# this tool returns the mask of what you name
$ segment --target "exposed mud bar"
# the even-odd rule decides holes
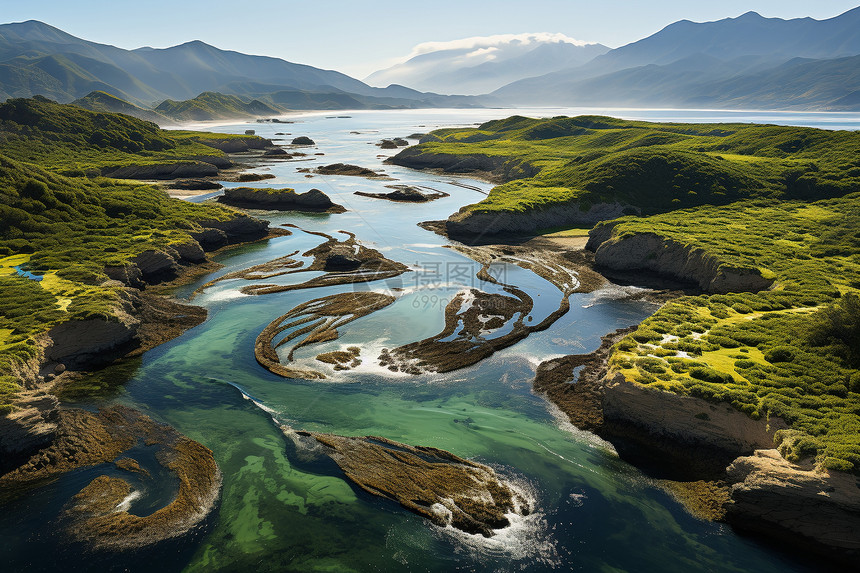
[[[386,193],[373,193],[358,191],[354,192],[355,195],[372,198],[384,199],[396,202],[403,202],[422,203],[451,196],[449,194],[430,187],[422,186],[398,185],[388,185],[387,188],[394,189],[394,191]],[[422,191],[422,188],[427,190],[430,192]]]
[[[398,502],[402,507],[427,519],[441,527],[452,527],[467,533],[491,537],[498,531],[512,525],[511,517],[528,515],[534,511],[534,500],[497,474],[492,468],[433,447],[414,446],[375,436],[352,437],[297,430],[279,420],[273,412],[237,387],[245,398],[270,415],[272,420],[294,447],[295,463],[314,462],[324,458],[332,460],[348,479],[370,494]]]
[[[123,472],[123,477],[99,476],[93,480],[68,502],[61,519],[65,533],[74,541],[83,542],[93,549],[133,550],[185,534],[202,521],[215,506],[221,487],[221,474],[210,450],[165,425],[156,422],[137,411],[123,406],[114,406],[96,413],[76,409],[59,411],[57,438],[49,446],[37,453],[25,464],[0,478],[0,487],[5,497],[16,495],[31,488],[48,483],[78,468],[108,464]],[[131,483],[143,483],[145,487],[164,488],[164,483],[151,484],[152,474],[135,459],[135,449],[156,447],[155,456],[159,464],[175,475],[177,489],[171,502],[143,518],[129,512],[140,493]]]
[[[569,296],[575,292],[587,292],[604,283],[606,279],[586,268],[574,265],[559,255],[548,251],[534,251],[525,248],[495,245],[479,247],[453,247],[458,251],[483,264],[477,275],[479,279],[501,285],[508,295],[490,294],[473,288],[457,294],[445,308],[445,329],[435,336],[390,350],[384,349],[379,358],[379,364],[395,371],[417,374],[427,371],[446,372],[472,365],[500,350],[516,343],[535,332],[547,329],[570,309]],[[517,287],[501,283],[490,273],[490,265],[495,263],[510,263],[531,271],[555,285],[561,293],[558,308],[537,324],[528,324],[535,303],[528,294]]]
[[[335,340],[339,337],[338,328],[389,305],[396,299],[390,295],[366,291],[342,293],[312,300],[298,306],[269,324],[258,336],[255,343],[255,357],[260,364],[271,372],[288,378],[321,379],[327,378],[324,373],[308,368],[298,368],[283,365],[275,349],[300,338],[289,350],[287,360],[292,363],[295,350],[310,344]],[[347,362],[352,363],[357,359],[359,352],[352,351]],[[282,340],[275,342],[276,337],[287,331],[291,331]],[[331,362],[328,355],[321,355],[320,360]],[[340,356],[333,356],[332,359],[340,363]]]
[[[350,480],[368,493],[396,501],[403,507],[443,527],[449,525],[465,532],[490,537],[497,530],[511,525],[507,514],[528,515],[531,509],[529,501],[504,481],[500,480],[492,468],[459,457],[446,451],[431,447],[411,446],[380,437],[347,437],[329,434],[303,432],[298,435],[312,438],[323,445],[322,452],[333,460]]]
[[[285,285],[269,284],[257,284],[245,286],[239,290],[243,293],[250,295],[262,295],[301,289],[367,282],[396,277],[408,270],[407,265],[388,259],[377,250],[366,247],[357,241],[354,234],[346,231],[339,232],[347,236],[347,240],[339,240],[323,232],[302,231],[326,238],[326,242],[305,252],[302,256],[313,257],[313,262],[307,266],[293,258],[298,252],[246,269],[234,272],[209,282],[198,290],[204,289],[220,281],[230,279],[259,280],[289,274],[313,271],[322,271],[326,274],[301,283]],[[301,229],[295,225],[287,224],[286,226]]]

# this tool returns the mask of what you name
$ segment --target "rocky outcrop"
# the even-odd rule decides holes
[[[297,193],[292,189],[262,189],[242,187],[226,189],[218,201],[229,205],[245,208],[256,209],[340,213],[346,210],[340,205],[333,203],[327,195],[318,189],[312,189],[304,193]]]
[[[193,159],[200,161],[211,164],[215,166],[219,169],[228,169],[235,166],[235,165],[228,157],[224,156],[213,156],[210,155],[206,156],[198,156]]]
[[[62,410],[57,415],[57,428],[54,438],[48,446],[32,456],[27,463],[0,477],[0,490],[12,492],[48,482],[76,469],[111,463],[125,453],[122,463],[114,466],[125,473],[118,476],[101,475],[93,480],[70,500],[63,513],[63,529],[72,539],[83,542],[96,549],[133,550],[185,534],[199,524],[213,509],[220,493],[221,475],[210,450],[180,434],[171,427],[158,423],[131,408],[115,406],[97,413],[80,410]],[[135,499],[135,480],[127,481],[128,475],[147,471],[135,457],[139,443],[154,448],[157,462],[173,475],[177,489],[175,496],[160,509],[143,517],[130,513]],[[156,483],[160,487],[172,487],[175,483]]]
[[[294,138],[291,142],[292,145],[315,145],[315,142],[310,138],[306,136],[301,136]]]
[[[272,141],[259,137],[235,137],[237,138],[214,139],[201,139],[199,142],[210,147],[221,150],[226,153],[238,153],[253,150],[260,150],[265,149],[274,145]]]
[[[422,203],[449,196],[449,194],[441,191],[433,190],[430,192],[424,192],[420,189],[416,187],[407,185],[390,185],[386,187],[394,189],[394,191],[386,193],[373,193],[358,191],[354,192],[355,195],[366,197],[382,199],[398,202],[403,202]]]
[[[129,165],[117,168],[113,167],[102,169],[102,175],[118,179],[155,180],[164,180],[184,178],[194,178],[214,176],[218,174],[219,169],[211,163],[199,161],[165,164],[143,165]]]
[[[726,403],[715,404],[695,397],[686,396],[651,388],[626,381],[623,375],[617,374],[604,382],[602,405],[604,424],[619,421],[636,427],[652,437],[647,439],[666,440],[687,446],[698,447],[702,446],[724,451],[735,455],[750,454],[758,448],[774,448],[774,432],[789,428],[781,419],[755,420]]]
[[[203,250],[211,251],[229,244],[249,241],[259,239],[267,235],[269,222],[242,214],[236,216],[226,220],[209,220],[197,221],[203,230],[190,233],[192,238],[197,241]]]
[[[171,185],[173,189],[190,190],[214,190],[221,189],[222,185],[219,183],[214,181],[202,179],[185,179],[176,181]]]
[[[763,277],[761,269],[725,263],[716,256],[703,249],[680,243],[653,233],[635,233],[618,236],[614,234],[614,224],[598,226],[591,234],[586,248],[595,251],[595,263],[601,267],[617,271],[646,270],[696,284],[704,291],[709,293],[756,292],[769,288],[774,283],[772,279]]]
[[[355,165],[340,163],[335,164],[325,165],[313,170],[313,173],[325,175],[333,175],[352,176],[374,178],[383,178],[388,176],[378,173],[370,169]]]
[[[46,349],[46,358],[51,361],[73,364],[89,363],[99,355],[115,349],[132,341],[137,333],[140,322],[136,319],[130,318],[116,322],[99,319],[94,319],[78,321],[69,321],[59,324],[47,332],[52,342],[51,346]]]
[[[752,456],[737,458],[727,469],[727,476],[731,484],[731,502],[727,509],[727,519],[734,527],[787,541],[797,548],[819,551],[829,557],[856,565],[860,557],[860,491],[857,477],[849,474],[808,469],[789,463],[774,449],[756,451]]]
[[[860,551],[860,487],[856,476],[840,472],[815,469],[812,461],[798,466],[785,460],[774,447],[774,433],[788,427],[780,418],[754,420],[726,403],[711,403],[695,397],[683,396],[626,381],[622,375],[608,372],[607,362],[614,344],[632,329],[625,329],[604,337],[600,348],[592,354],[567,356],[546,361],[538,367],[534,388],[556,403],[577,427],[594,431],[614,445],[622,458],[643,468],[653,477],[680,481],[663,481],[665,486],[695,513],[710,504],[715,506],[707,518],[726,520],[735,528],[773,539],[805,551],[816,551],[828,559],[856,564]]]
[[[58,400],[55,396],[41,392],[37,392],[32,395],[16,401],[16,410],[6,415],[0,417],[0,474],[10,470],[22,463],[36,451],[48,446],[55,436]]]
[[[603,203],[595,204],[584,210],[579,203],[571,202],[540,209],[531,209],[523,212],[501,211],[475,211],[465,207],[445,221],[445,230],[450,237],[513,233],[526,234],[537,230],[561,226],[592,225],[598,222],[619,217],[624,214],[626,207],[618,203]]]
[[[347,437],[330,434],[298,432],[298,437],[310,437],[323,446],[322,452],[331,458],[356,485],[371,494],[397,501],[403,507],[443,527],[450,526],[472,534],[480,534],[490,538],[497,530],[511,525],[507,514],[527,515],[531,510],[529,501],[506,482],[500,479],[492,468],[459,457],[446,451],[430,447],[413,446],[378,437]]]
[[[428,169],[441,171],[447,173],[478,173],[499,182],[505,182],[525,178],[534,177],[539,172],[538,168],[522,160],[482,154],[466,154],[460,155],[430,152],[423,149],[419,146],[406,148],[396,155],[386,160],[386,163],[422,170]]]
[[[141,323],[136,314],[141,303],[139,292],[133,289],[116,289],[119,296],[109,318],[93,318],[85,320],[74,320],[63,322],[51,328],[47,333],[47,341],[44,353],[44,362],[76,365],[81,364],[97,363],[104,360],[110,352],[130,343],[136,336]]]

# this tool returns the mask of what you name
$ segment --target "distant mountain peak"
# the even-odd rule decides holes
[[[734,19],[735,20],[761,20],[766,19],[757,12],[753,11],[749,11]]]

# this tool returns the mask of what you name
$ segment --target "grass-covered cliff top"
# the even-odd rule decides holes
[[[238,138],[258,138],[251,136],[161,129],[154,123],[116,113],[90,111],[73,105],[59,104],[39,96],[28,99],[11,99],[0,105],[0,154],[19,161],[38,164],[46,169],[71,176],[98,175],[106,168],[136,165],[170,164],[191,161],[201,157],[223,156],[223,152],[204,143],[208,141]]]
[[[755,418],[782,417],[792,428],[778,433],[780,451],[794,462],[812,455],[824,467],[860,473],[860,298],[860,194],[815,202],[787,201],[741,202],[726,206],[681,210],[645,218],[629,217],[603,224],[613,225],[612,238],[617,239],[639,233],[653,233],[665,239],[703,250],[730,264],[757,267],[773,273],[778,281],[772,290],[754,293],[684,297],[669,303],[614,348],[610,368],[636,383],[714,401],[726,401]]]
[[[190,241],[190,233],[202,230],[199,221],[226,220],[236,215],[226,207],[194,204],[173,199],[157,187],[97,177],[66,177],[56,172],[85,158],[89,165],[125,164],[148,160],[160,161],[192,149],[204,149],[210,155],[221,152],[194,141],[221,135],[191,132],[165,132],[150,123],[111,113],[98,114],[37,98],[30,100],[12,100],[0,106],[0,295],[0,414],[8,410],[19,385],[13,371],[38,353],[38,337],[58,323],[97,317],[117,321],[120,289],[101,285],[106,281],[105,266],[120,265],[144,251]],[[100,133],[110,141],[131,142],[135,145],[102,142]]]
[[[514,163],[526,162],[540,171],[533,177],[511,181],[494,188],[486,199],[468,208],[474,211],[521,211],[577,200],[586,209],[594,203],[619,202],[649,214],[705,204],[724,204],[744,198],[780,197],[810,200],[840,196],[860,189],[860,133],[807,128],[744,124],[662,124],[594,116],[565,117],[534,119],[516,116],[484,123],[480,127],[443,129],[432,132],[416,150],[421,153],[462,156],[477,154],[503,158]]]

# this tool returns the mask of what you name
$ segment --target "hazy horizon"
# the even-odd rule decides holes
[[[360,5],[342,0],[322,0],[312,6],[304,3],[264,0],[256,2],[252,11],[236,12],[234,3],[195,0],[179,3],[154,0],[143,11],[138,5],[126,7],[102,0],[86,0],[70,3],[53,0],[34,0],[23,4],[4,7],[4,22],[39,20],[83,39],[130,49],[146,46],[163,48],[198,39],[222,49],[281,58],[293,62],[339,71],[359,79],[407,59],[421,44],[450,42],[469,38],[507,34],[560,34],[579,42],[600,43],[613,48],[644,38],[679,20],[712,21],[756,11],[766,17],[829,19],[857,6],[857,1],[830,0],[811,4],[798,0],[728,0],[717,5],[684,2],[680,0],[660,0],[646,4],[627,1],[611,1],[596,5],[588,1],[534,0],[527,11],[511,0],[470,2],[436,1],[433,10],[409,9],[388,0]],[[128,19],[133,19],[136,25],[129,28]]]

